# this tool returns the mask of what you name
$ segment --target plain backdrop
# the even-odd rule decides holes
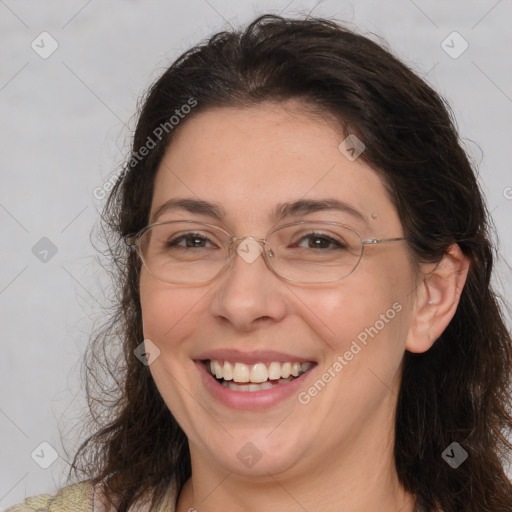
[[[246,23],[260,13],[271,12],[291,16],[309,13],[347,22],[374,38],[383,36],[395,53],[437,89],[452,105],[465,146],[476,164],[501,243],[496,284],[510,302],[512,235],[511,113],[512,109],[511,33],[512,4],[509,0],[449,1],[400,0],[392,1],[259,1],[197,0],[177,1],[107,0],[0,0],[0,101],[1,105],[0,170],[0,301],[2,344],[0,367],[0,509],[39,492],[53,492],[65,483],[70,457],[79,439],[76,431],[84,405],[79,364],[95,322],[101,319],[101,305],[107,303],[100,285],[106,282],[89,237],[105,200],[96,198],[93,191],[104,185],[126,157],[138,97],[178,54],[216,31]]]

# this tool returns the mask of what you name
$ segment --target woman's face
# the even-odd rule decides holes
[[[324,284],[301,284],[285,281],[271,272],[260,255],[253,261],[237,253],[230,269],[210,284],[180,285],[157,280],[143,268],[140,289],[145,338],[151,340],[161,352],[149,367],[161,395],[187,435],[193,462],[243,475],[309,474],[313,467],[335,465],[341,456],[361,457],[361,452],[352,453],[365,442],[370,451],[372,441],[388,450],[393,437],[393,416],[406,337],[411,321],[415,275],[403,242],[367,245],[361,261],[353,274],[336,282]],[[401,221],[377,174],[359,158],[351,161],[338,147],[345,139],[329,124],[300,112],[291,102],[286,108],[266,104],[248,109],[225,108],[206,111],[184,122],[162,160],[155,181],[150,222],[185,219],[214,224],[237,236],[263,238],[276,226],[295,221],[333,221],[351,226],[365,238],[387,238],[403,236]],[[246,380],[244,375],[256,365],[254,381],[271,374],[269,389],[233,383],[227,388],[207,372],[210,360],[216,360],[227,382],[232,365],[236,380]],[[189,198],[188,208],[167,209],[157,217],[153,216],[166,201]],[[288,382],[276,380],[290,371],[290,363],[304,374]],[[314,203],[333,199],[350,207],[323,209]],[[302,200],[303,208],[287,208],[286,216],[277,220],[275,210]],[[212,211],[193,207],[196,200],[212,204]]]

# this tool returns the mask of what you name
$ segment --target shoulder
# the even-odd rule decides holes
[[[4,512],[114,512],[114,509],[107,505],[103,494],[101,485],[95,485],[90,481],[84,481],[61,488],[55,495],[45,494],[35,496],[27,498],[20,504],[9,508]],[[170,491],[161,507],[154,509],[150,509],[149,505],[139,507],[135,506],[130,508],[130,512],[174,512],[175,508],[174,506],[176,494],[175,486],[171,486]]]
[[[93,510],[94,494],[94,486],[90,481],[86,481],[64,487],[58,491],[56,495],[44,494],[26,498],[23,503],[9,508],[6,512],[76,512],[90,512]]]

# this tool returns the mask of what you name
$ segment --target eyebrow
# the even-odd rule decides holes
[[[277,205],[270,214],[270,218],[277,221],[281,221],[289,217],[305,215],[321,211],[339,211],[350,215],[356,219],[367,223],[366,217],[359,211],[352,206],[336,199],[328,198],[319,200],[309,199],[301,199],[296,201],[283,203]],[[178,210],[183,210],[189,213],[203,215],[219,220],[223,220],[226,216],[225,210],[218,204],[194,198],[178,198],[168,200],[155,211],[151,218],[150,223],[156,222],[157,219],[165,213],[172,212]]]

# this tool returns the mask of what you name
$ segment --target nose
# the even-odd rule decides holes
[[[237,330],[248,332],[252,330],[263,323],[277,322],[283,319],[286,314],[287,308],[285,293],[286,288],[283,282],[267,267],[262,254],[264,249],[260,243],[250,237],[239,242],[235,251],[231,266],[220,279],[215,289],[215,294],[211,304],[211,313],[216,317],[230,323]]]

